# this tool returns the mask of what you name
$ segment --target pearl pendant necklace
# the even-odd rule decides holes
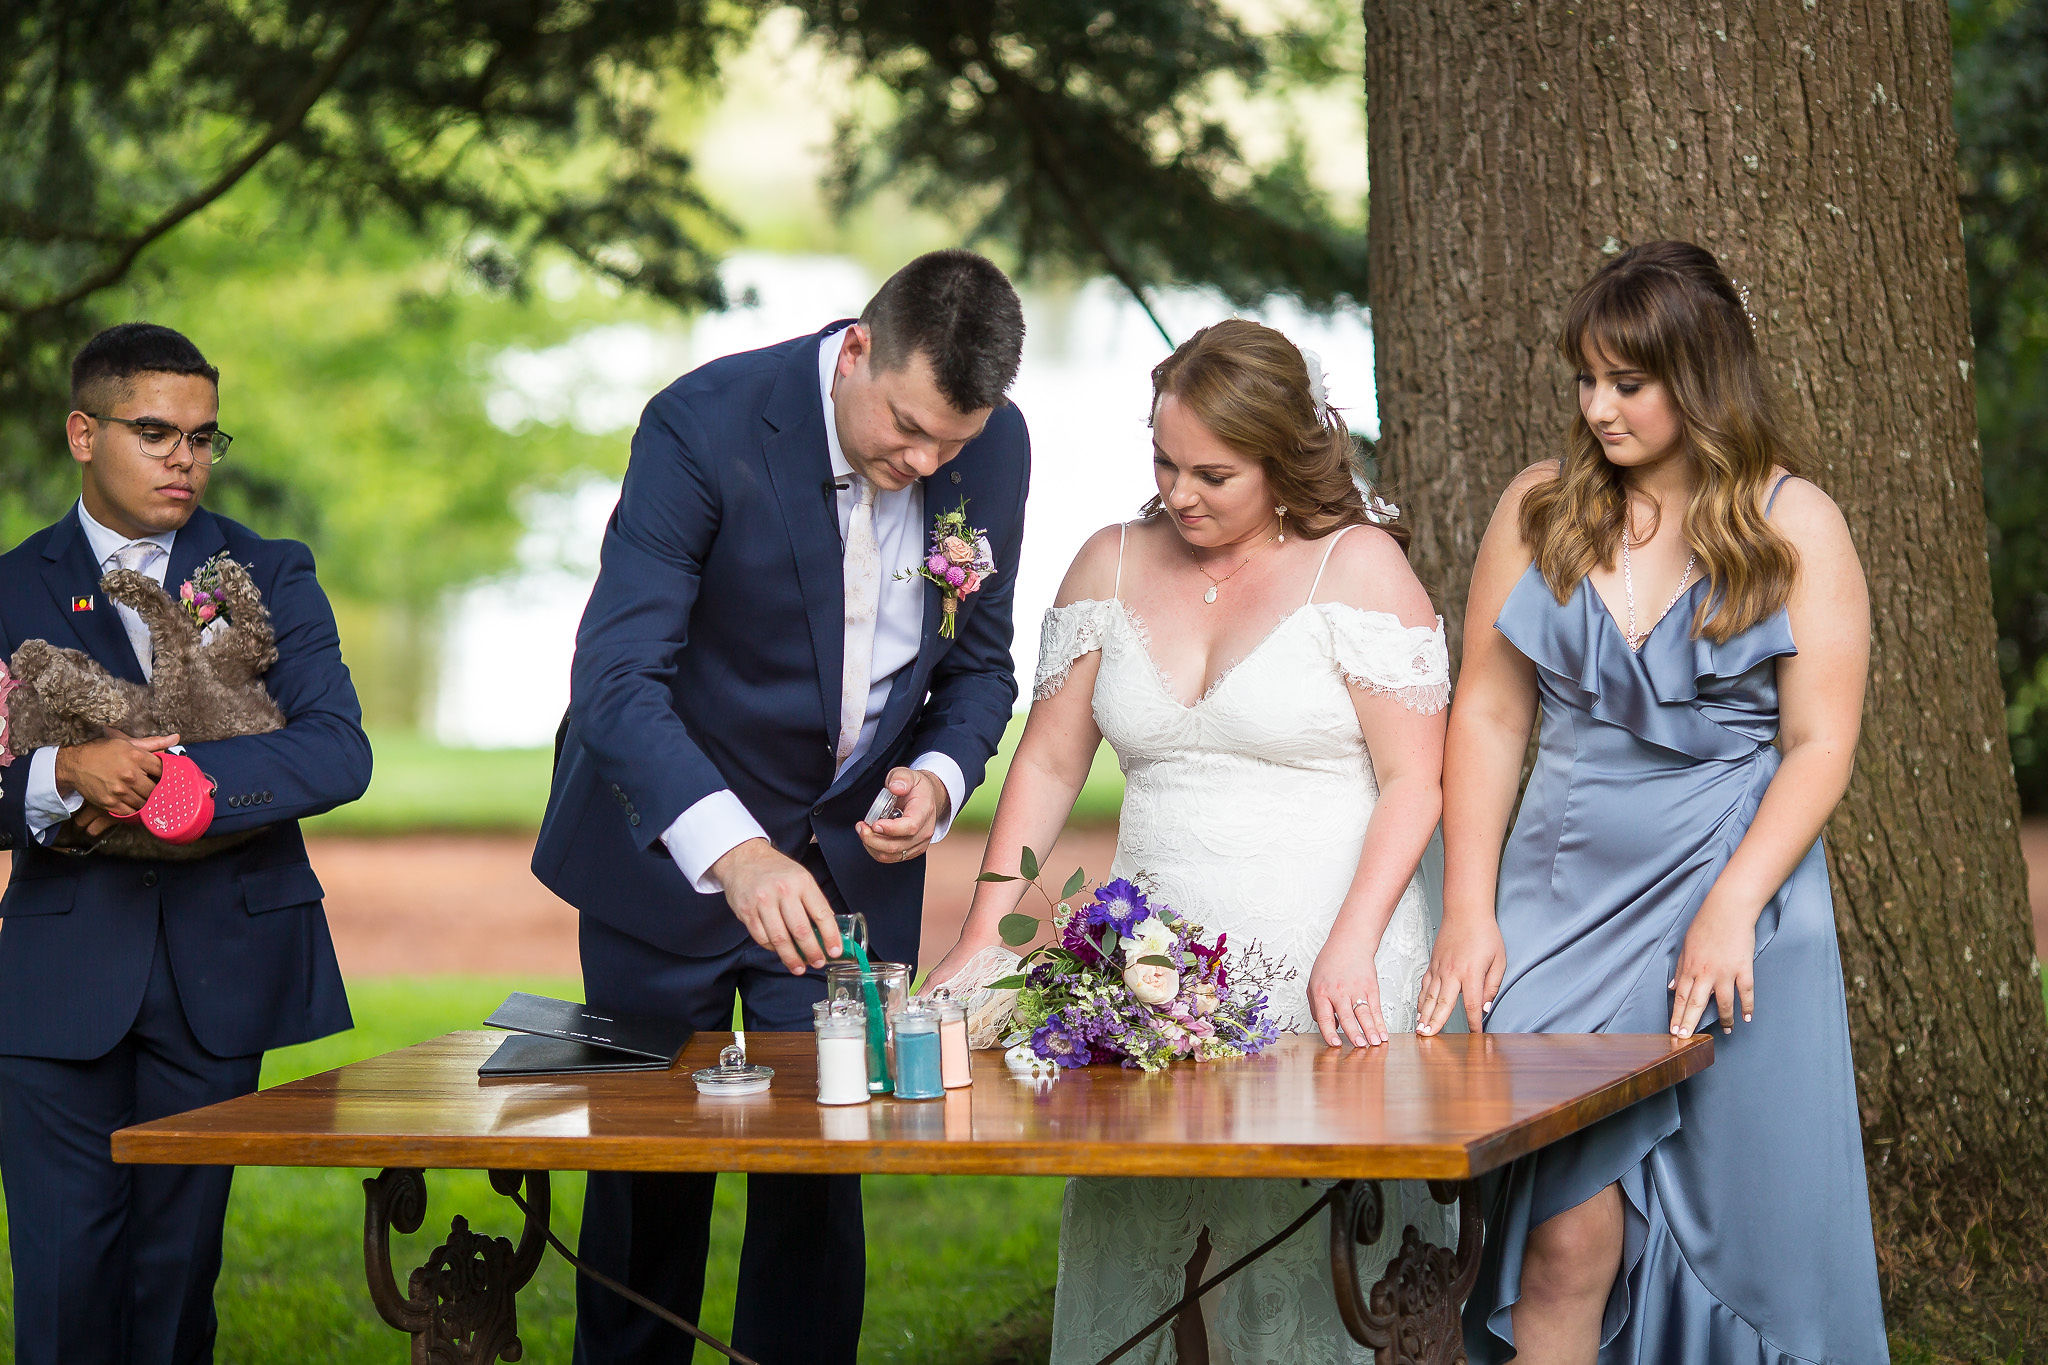
[[[1206,578],[1210,578],[1210,585],[1203,595],[1204,604],[1214,604],[1218,599],[1220,586],[1245,568],[1256,555],[1258,550],[1268,545],[1284,542],[1285,536],[1283,528],[1257,547],[1242,560],[1239,565],[1221,578],[1213,578],[1198,562],[1196,567]]]

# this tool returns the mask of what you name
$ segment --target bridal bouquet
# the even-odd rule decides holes
[[[1075,903],[1086,876],[1077,868],[1056,905],[1038,882],[1038,858],[1025,848],[1019,871],[1049,904],[1058,941],[1028,954],[1011,977],[990,984],[992,990],[1016,989],[1007,1042],[1026,1044],[1037,1057],[1070,1068],[1111,1061],[1152,1072],[1186,1057],[1201,1060],[1257,1054],[1277,1039],[1280,1027],[1267,1011],[1269,989],[1293,974],[1256,948],[1226,949],[1227,934],[1204,943],[1202,927],[1153,898],[1131,880],[1117,879],[1100,886],[1085,903]],[[1042,920],[1019,911],[1005,917],[999,928],[1004,942],[1018,948],[1038,934]],[[980,881],[1016,880],[1002,874],[984,873]]]

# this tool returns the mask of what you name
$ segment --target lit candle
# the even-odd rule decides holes
[[[819,1001],[813,1006],[818,1058],[818,1103],[822,1105],[860,1104],[869,1101],[865,1011],[857,1001]]]

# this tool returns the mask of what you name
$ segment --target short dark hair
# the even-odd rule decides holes
[[[993,262],[969,250],[947,249],[921,255],[890,276],[864,308],[859,319],[871,337],[873,367],[898,369],[917,353],[926,355],[941,393],[956,410],[965,413],[999,406],[1018,371],[1025,328],[1021,303],[1011,282]]]
[[[102,410],[120,399],[128,381],[145,372],[201,376],[218,387],[219,373],[188,338],[170,327],[144,322],[131,322],[108,327],[89,340],[73,359],[70,373],[71,401],[75,410]]]

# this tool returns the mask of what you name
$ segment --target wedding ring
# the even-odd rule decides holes
[[[1352,1002],[1354,1006],[1365,1006],[1370,1002],[1366,999],[1362,998],[1357,998]]]

